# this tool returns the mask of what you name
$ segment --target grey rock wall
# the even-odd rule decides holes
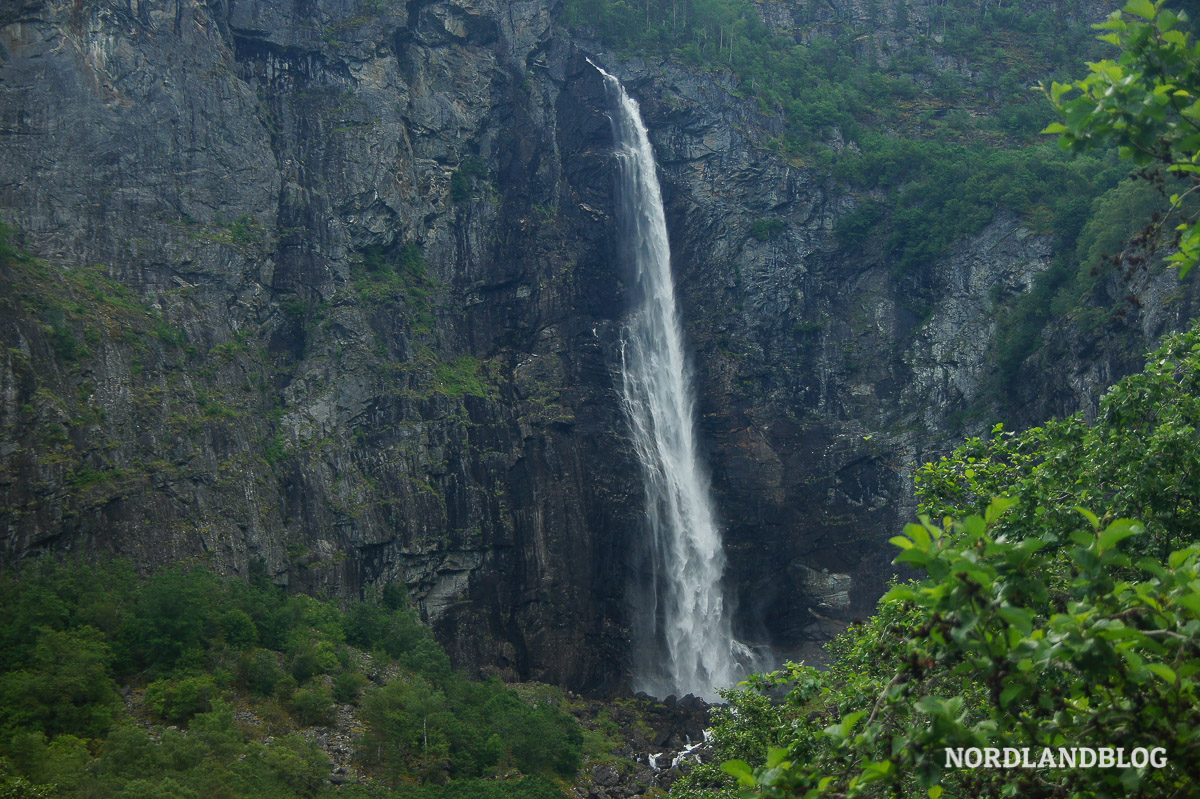
[[[623,673],[623,537],[633,525],[637,496],[609,372],[621,286],[610,268],[608,134],[599,79],[551,26],[545,3],[47,2],[5,8],[0,75],[0,208],[27,248],[45,261],[5,270],[3,562],[50,550],[125,555],[144,567],[189,557],[244,575],[255,561],[295,589],[354,596],[386,581],[403,580],[459,663],[584,687],[614,683]]]
[[[701,441],[714,477],[742,636],[794,655],[870,608],[891,568],[886,542],[912,514],[912,468],[992,420],[986,386],[996,297],[1024,292],[1049,264],[1049,241],[1005,215],[920,273],[898,276],[877,248],[842,249],[831,235],[836,219],[862,199],[801,163],[785,161],[767,146],[782,124],[739,95],[729,75],[621,58],[556,27],[546,0],[206,0],[22,0],[0,8],[0,213],[39,261],[19,260],[0,272],[0,559],[6,566],[47,551],[126,556],[142,567],[191,558],[240,575],[258,567],[294,589],[351,597],[402,580],[460,666],[600,691],[620,684],[627,666],[625,579],[642,500],[612,378],[626,290],[613,245],[611,147],[602,83],[583,57],[592,53],[640,99],[661,165],[676,271],[698,391]],[[1031,383],[1031,404],[1058,412],[1080,407],[1137,359],[1126,354],[1092,358],[1095,343],[1063,338],[1062,362],[1047,360]],[[1183,317],[1169,285],[1147,277],[1141,334],[1152,337]],[[788,6],[770,7],[772,25],[790,25]],[[869,10],[843,3],[831,22]],[[778,223],[771,234],[755,237],[757,221]]]

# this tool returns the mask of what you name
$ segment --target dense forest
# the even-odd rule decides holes
[[[674,771],[669,795],[689,799],[744,796],[1186,796],[1200,777],[1200,507],[1200,330],[1168,337],[1140,373],[1114,384],[1094,417],[1078,414],[1015,432],[1001,423],[916,472],[920,520],[893,539],[899,578],[869,619],[851,625],[828,645],[828,669],[790,663],[723,693],[727,704],[714,709],[706,760]],[[906,3],[788,4],[739,0],[567,0],[558,11],[561,31],[626,58],[655,59],[721,80],[779,126],[763,150],[844,189],[852,207],[831,225],[835,245],[886,262],[895,281],[921,282],[928,267],[1004,213],[1053,240],[1051,265],[1022,293],[996,291],[991,408],[1005,406],[1052,319],[1083,329],[1107,328],[1132,302],[1100,292],[1101,284],[1176,267],[1182,280],[1200,256],[1194,189],[1200,170],[1200,52],[1187,17],[1147,0],[1135,0],[1101,26],[1102,41],[1083,23],[1094,10],[1084,2],[928,4],[912,19]],[[0,573],[0,797],[285,797],[542,799],[588,795],[585,770],[602,762],[628,782],[649,751],[634,751],[598,703],[542,683],[509,683],[456,670],[400,581],[382,581],[354,601],[289,592],[259,559],[244,577],[220,575],[203,557],[155,569],[124,559],[40,554]],[[431,387],[415,398],[467,429],[482,427],[483,401],[519,391],[499,384],[500,365],[466,353],[441,361],[432,351],[437,283],[419,245],[364,244],[349,274],[358,301],[373,312],[397,303]],[[73,303],[34,288],[7,299],[40,323],[58,363],[72,369],[102,348],[88,313],[101,304],[126,330],[183,361],[197,354],[187,335],[99,267],[63,272]],[[1044,772],[949,770],[941,756],[947,746],[1073,746],[1165,747],[1168,767]],[[452,169],[447,196],[462,219],[498,207],[485,161],[474,155]],[[20,244],[21,232],[0,226],[0,267],[41,287],[60,274]],[[305,333],[332,328],[335,309],[293,299],[287,324]],[[221,245],[244,250],[261,242],[259,221],[246,214],[220,226]],[[72,461],[65,480],[76,492],[121,481],[125,474]],[[552,390],[537,384],[538,424],[571,430]],[[286,469],[292,443],[280,431],[267,441],[263,469]],[[748,241],[768,243],[784,234],[784,222],[767,213],[750,224]],[[227,424],[241,412],[204,393],[198,419]],[[74,429],[106,422],[100,410],[46,429],[65,448]],[[211,357],[243,358],[249,345],[235,337]],[[532,225],[558,225],[558,210],[541,205]],[[643,749],[659,742],[636,720]],[[427,502],[439,492],[431,478],[420,486]],[[660,787],[639,786],[636,795],[664,795]],[[797,338],[820,330],[797,323]]]
[[[342,795],[397,797],[451,796],[542,799],[561,795],[556,782],[574,776],[585,748],[583,729],[566,708],[563,693],[545,686],[516,691],[495,680],[476,683],[451,670],[445,653],[407,604],[403,589],[393,585],[375,600],[347,607],[287,593],[259,577],[246,581],[223,579],[202,566],[179,565],[140,580],[127,563],[44,562],[3,577],[1,692],[4,796],[251,797]],[[297,730],[319,728],[328,736],[352,707],[363,727],[338,762]],[[349,769],[365,781],[337,789],[328,779]],[[592,755],[606,752],[601,738],[592,742]],[[137,702],[126,702],[132,686],[137,686]]]

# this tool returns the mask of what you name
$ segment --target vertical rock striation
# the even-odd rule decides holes
[[[583,57],[598,48],[556,28],[548,0],[21,0],[0,4],[0,214],[35,259],[7,258],[0,275],[0,560],[6,566],[47,551],[126,556],[142,567],[192,557],[239,575],[259,569],[295,589],[354,597],[403,580],[459,666],[601,690],[629,679],[630,613],[625,590],[646,503],[620,397],[620,332],[634,285],[617,267],[613,150],[603,82]],[[888,570],[885,541],[910,512],[912,466],[989,419],[986,352],[995,328],[992,294],[1025,292],[1050,258],[1046,237],[1005,216],[917,274],[896,275],[872,245],[848,251],[832,237],[833,224],[860,200],[821,172],[783,159],[768,146],[782,128],[722,74],[603,56],[640,104],[658,160],[684,341],[695,357],[697,444],[723,516],[735,636],[795,652],[870,607]],[[1081,406],[1132,357],[1102,340],[1061,337],[1061,357],[1029,380],[1055,413]],[[1127,325],[1149,337],[1184,318],[1193,298],[1147,276]]]
[[[43,2],[5,6],[0,33],[0,209],[38,261],[13,262],[3,273],[3,554],[5,564],[45,550],[123,555],[143,566],[200,557],[231,573],[260,568],[296,589],[355,596],[389,580],[405,582],[458,663],[586,688],[620,680],[624,661],[624,536],[639,494],[611,373],[622,287],[610,269],[610,140],[600,79],[552,29],[546,3],[174,2]]]

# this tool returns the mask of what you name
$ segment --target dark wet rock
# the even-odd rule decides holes
[[[168,0],[19,0],[0,4],[0,213],[45,265],[0,271],[0,561],[6,565],[48,551],[124,556],[142,568],[194,557],[234,575],[260,571],[295,590],[358,598],[400,580],[457,663],[482,672],[607,692],[628,678],[625,582],[643,500],[613,378],[628,291],[613,243],[613,162],[603,86],[587,54],[620,76],[641,104],[660,163],[681,305],[695,369],[701,440],[724,524],[740,637],[794,654],[869,610],[890,570],[886,541],[912,513],[912,469],[962,435],[987,425],[993,293],[1023,293],[1050,263],[1049,238],[1004,215],[918,274],[897,275],[877,243],[849,251],[832,237],[834,223],[862,198],[768,146],[783,128],[723,74],[617,57],[556,27],[548,0],[454,0],[364,5],[356,0],[192,2]],[[1062,334],[1028,382],[1031,407],[1058,413],[1089,406],[1104,385],[1137,365],[1131,341],[1148,341],[1185,318],[1193,302],[1157,275],[1132,288],[1142,302],[1123,339]],[[645,747],[679,743],[663,721]],[[671,711],[699,717],[704,709],[685,696]],[[788,8],[770,8],[768,25],[791,26]],[[760,239],[754,223],[766,220],[779,228]]]

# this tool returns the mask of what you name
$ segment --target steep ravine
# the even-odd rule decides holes
[[[898,277],[872,243],[852,252],[835,244],[833,223],[859,201],[847,188],[769,149],[780,122],[737,93],[728,76],[620,57],[560,29],[546,0],[417,0],[404,4],[352,0],[26,0],[0,8],[0,214],[37,262],[14,257],[0,273],[0,509],[3,564],[51,550],[123,555],[144,566],[197,557],[235,574],[261,568],[294,589],[352,596],[397,579],[407,584],[458,665],[597,691],[621,684],[629,664],[624,574],[642,499],[616,391],[614,354],[627,285],[615,264],[611,138],[600,76],[583,59],[589,53],[619,76],[641,103],[660,166],[685,330],[697,369],[701,445],[712,469],[742,636],[792,654],[870,608],[888,568],[885,541],[911,512],[911,468],[990,419],[985,390],[996,297],[1026,291],[1050,258],[1049,240],[1005,214],[920,274]],[[1122,366],[1097,366],[1084,342],[1030,379],[1062,382],[1053,413],[1084,405]],[[1147,338],[1184,317],[1147,310]],[[782,223],[758,239],[755,220]],[[1146,297],[1172,293],[1147,281]]]

